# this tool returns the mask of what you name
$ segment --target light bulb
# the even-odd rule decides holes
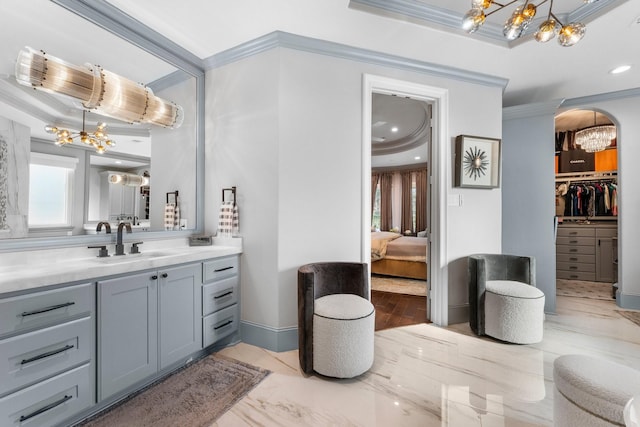
[[[558,42],[561,46],[568,47],[575,45],[578,42],[584,37],[586,31],[586,27],[580,23],[569,23],[561,28],[558,38]]]
[[[536,41],[541,42],[546,42],[550,40],[555,37],[557,30],[557,24],[555,20],[551,19],[545,21],[540,25],[538,30],[535,34]]]
[[[467,12],[463,18],[462,24],[462,28],[468,33],[472,33],[478,30],[482,26],[485,21],[486,17],[482,9],[478,8],[473,8]]]

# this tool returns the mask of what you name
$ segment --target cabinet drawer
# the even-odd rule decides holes
[[[578,245],[594,245],[595,240],[594,237],[557,237],[556,242],[559,245],[569,245],[573,246]]]
[[[573,227],[567,228],[559,227],[556,234],[560,237],[591,237],[595,236],[595,229],[591,227],[587,228],[581,228]]]
[[[71,417],[94,404],[93,381],[90,365],[87,364],[74,369],[9,395],[0,399],[0,426],[25,426],[34,427],[55,425]]]
[[[93,326],[92,318],[87,317],[59,325],[16,336],[0,341],[0,396],[7,393],[59,373],[73,366],[77,366],[90,360],[92,352],[93,342],[92,336]]]
[[[234,276],[209,284],[203,286],[203,298],[202,315],[205,316],[215,312],[238,302],[238,276]]]
[[[231,334],[237,330],[239,321],[238,305],[236,303],[235,305],[225,308],[215,313],[203,318],[203,340],[204,348]]]
[[[589,272],[577,272],[571,271],[557,270],[556,274],[559,279],[581,280],[590,281],[595,281],[595,273]]]
[[[205,283],[224,278],[233,276],[238,274],[238,256],[232,256],[204,262],[203,265],[203,282]]]
[[[65,288],[8,298],[0,300],[0,336],[7,334],[45,326],[69,320],[83,314],[93,313],[95,302],[94,284],[90,283]]]
[[[557,263],[588,263],[595,264],[595,255],[571,254],[561,253],[557,253],[556,258]]]
[[[595,273],[595,263],[577,263],[573,262],[569,263],[557,262],[556,266],[557,270],[563,270],[571,272],[584,272]]]
[[[617,229],[613,228],[603,228],[601,229],[597,229],[596,232],[596,237],[599,238],[610,238],[617,237]]]
[[[558,254],[576,254],[591,255],[595,255],[595,245],[587,246],[580,246],[576,245],[572,246],[568,245],[557,245],[556,250]]]

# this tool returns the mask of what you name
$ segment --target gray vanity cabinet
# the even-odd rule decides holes
[[[158,282],[156,273],[148,272],[118,278],[98,281],[98,400],[102,400],[156,373],[158,368],[157,355],[158,331],[157,308]]]
[[[202,326],[200,312],[202,301],[202,263],[197,263],[127,276],[98,282],[99,302],[98,329],[99,333],[98,346],[99,361],[98,378],[100,400],[107,398],[149,377],[184,358],[185,362],[194,353],[202,349]]]
[[[202,324],[200,316],[200,309],[202,302],[202,263],[178,267],[159,272],[159,316],[159,356],[160,370],[202,349]]]

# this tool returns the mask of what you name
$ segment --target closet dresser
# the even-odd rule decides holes
[[[593,281],[613,283],[616,281],[616,258],[615,243],[617,239],[617,223],[597,223],[593,222],[589,224],[572,223],[559,225],[557,232],[556,245],[556,270],[557,278],[562,279]]]

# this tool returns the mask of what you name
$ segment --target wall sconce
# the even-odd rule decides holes
[[[76,66],[44,52],[25,47],[19,54],[16,64],[16,79],[20,84],[51,93],[65,95],[81,101],[84,107],[97,113],[131,123],[149,123],[169,128],[178,128],[184,120],[184,113],[182,107],[174,103],[155,96],[150,88],[115,74],[97,65]]]
[[[124,173],[108,173],[108,182],[111,184],[118,184],[128,186],[149,186],[149,177],[139,175]]]

